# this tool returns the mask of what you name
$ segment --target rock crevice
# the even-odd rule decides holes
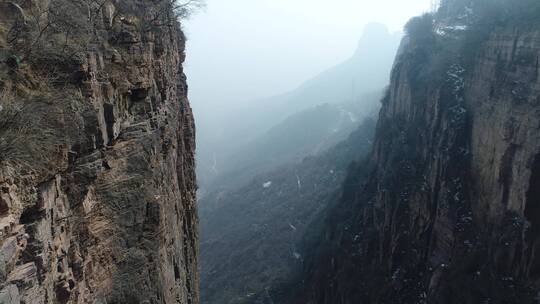
[[[306,262],[300,290],[292,303],[535,303],[540,286],[539,275],[538,237],[539,163],[540,138],[537,131],[540,124],[539,84],[536,63],[540,50],[540,36],[537,24],[532,21],[526,22],[521,10],[513,19],[513,8],[526,2],[511,3],[512,9],[502,10],[484,20],[482,14],[490,11],[466,1],[446,1],[445,5],[456,4],[455,15],[445,8],[442,12],[413,19],[408,27],[408,35],[395,63],[387,96],[383,100],[374,148],[365,166],[352,174],[363,181],[356,187],[345,186],[341,201],[328,213],[324,235]]]
[[[0,75],[1,105],[0,210],[0,303],[199,303],[197,266],[198,260],[198,223],[195,199],[194,126],[183,69],[185,40],[171,8],[162,4],[168,1],[105,1],[102,6],[93,1],[34,0],[30,1],[13,1],[27,18],[38,12],[43,20],[14,18],[12,14],[0,15],[0,59],[19,58],[21,63],[15,69],[2,64]],[[40,52],[34,52],[29,46],[41,47]]]

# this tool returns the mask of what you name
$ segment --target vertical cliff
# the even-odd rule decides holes
[[[198,242],[194,166],[194,124],[182,67],[185,41],[170,1],[118,0],[97,1],[77,0],[0,1],[0,303],[198,303]]]
[[[539,77],[540,25],[536,19],[540,10],[537,1],[446,1],[439,13],[413,19],[407,27],[408,34],[392,72],[391,84],[381,110],[374,149],[370,158],[350,175],[341,200],[328,216],[325,234],[306,264],[305,276],[291,303],[536,303],[540,284],[539,258],[540,220],[540,81]]]

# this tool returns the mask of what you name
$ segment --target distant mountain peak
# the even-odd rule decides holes
[[[363,31],[363,37],[370,36],[380,37],[390,35],[390,32],[388,28],[385,24],[377,22],[372,22],[367,24],[366,24]]]
[[[366,56],[369,54],[378,54],[382,50],[391,50],[395,53],[395,47],[388,47],[394,45],[398,45],[402,37],[402,33],[391,33],[388,27],[384,24],[377,22],[372,22],[365,25],[363,31],[362,35],[360,38],[357,49],[353,57]]]

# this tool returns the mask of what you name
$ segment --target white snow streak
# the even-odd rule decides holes
[[[298,229],[293,225],[290,223],[289,224],[290,228],[295,231]]]

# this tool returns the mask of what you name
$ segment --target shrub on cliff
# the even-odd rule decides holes
[[[183,19],[188,17],[195,11],[204,7],[205,5],[204,1],[202,0],[170,0],[168,1],[172,1],[172,3],[173,11],[176,13],[177,17]]]
[[[405,30],[406,34],[410,37],[412,43],[422,45],[430,43],[434,40],[434,34],[433,30],[434,24],[434,18],[432,14],[424,14],[424,15],[417,17],[411,19],[405,26]]]
[[[439,81],[438,77],[445,70],[450,54],[442,55],[442,51],[447,51],[441,49],[434,31],[435,22],[433,14],[426,14],[412,19],[405,25],[405,30],[411,45],[408,55],[411,68],[409,69],[409,78],[411,85],[420,89],[435,81]],[[434,54],[439,54],[440,56],[435,57]],[[417,99],[422,101],[423,97]]]

